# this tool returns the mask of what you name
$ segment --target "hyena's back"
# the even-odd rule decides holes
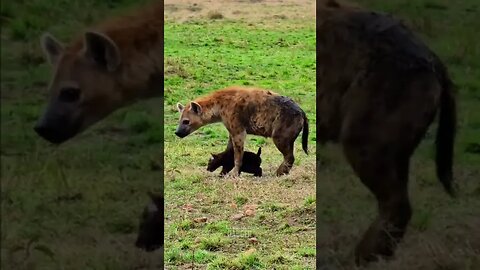
[[[245,129],[248,134],[270,137],[274,134],[275,130],[282,126],[286,127],[303,126],[304,122],[305,114],[301,108],[291,99],[280,95],[272,91],[255,88],[232,87],[217,91],[205,98],[216,100],[222,120],[229,129],[234,129],[238,128]]]

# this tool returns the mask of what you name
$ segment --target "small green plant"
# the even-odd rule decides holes
[[[298,249],[297,252],[298,255],[304,257],[315,257],[316,253],[316,251],[314,247],[302,247]]]
[[[237,205],[241,206],[247,203],[248,202],[248,198],[241,196],[237,196],[236,198],[235,196],[235,201]]]
[[[231,231],[230,223],[227,221],[219,221],[211,223],[210,223],[206,225],[206,229],[210,232],[215,233],[221,233],[226,235],[227,234]]]
[[[305,198],[304,206],[308,207],[309,206],[315,205],[316,200],[315,196],[309,196]]]
[[[227,238],[222,234],[213,234],[200,240],[200,248],[206,250],[210,251],[214,251],[218,250],[226,245],[230,242],[228,238]]]

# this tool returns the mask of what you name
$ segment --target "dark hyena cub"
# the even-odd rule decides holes
[[[213,172],[222,165],[222,170],[220,175],[224,175],[231,171],[234,167],[234,152],[232,148],[229,148],[223,152],[216,154],[211,154],[212,156],[209,161],[207,168],[208,171]],[[249,151],[245,151],[243,156],[242,165],[239,172],[244,172],[253,174],[255,176],[262,177],[262,169],[260,166],[262,161],[261,158],[261,148],[260,146],[256,154]]]
[[[182,138],[188,135],[204,125],[222,121],[229,132],[229,148],[233,147],[234,153],[234,166],[233,175],[239,176],[242,163],[244,142],[247,134],[257,135],[265,137],[271,137],[276,147],[284,155],[284,160],[277,170],[277,176],[289,173],[294,161],[293,149],[295,140],[303,128],[302,143],[303,149],[307,154],[308,132],[308,121],[304,112],[292,99],[267,90],[255,88],[231,87],[211,93],[206,96],[198,98],[184,106],[179,103],[177,105],[178,109],[181,114],[178,127],[175,134]]]
[[[139,227],[138,236],[135,245],[139,248],[143,249],[147,251],[153,251],[159,248],[163,247],[164,223],[164,198],[162,194],[156,194],[149,192],[148,194],[151,199],[151,201],[145,208],[140,218],[140,223]]]

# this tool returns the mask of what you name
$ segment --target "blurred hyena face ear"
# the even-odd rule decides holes
[[[64,49],[62,44],[55,38],[50,34],[48,33],[44,33],[41,37],[40,44],[41,42],[41,47],[48,60],[51,65],[55,65],[63,52]]]
[[[121,62],[120,52],[117,46],[114,41],[107,36],[103,34],[95,32],[85,32],[85,55],[93,60],[98,64],[104,67],[109,71],[113,72],[117,69]]]
[[[178,112],[182,113],[184,109],[184,107],[181,103],[177,103],[177,108]]]
[[[191,106],[192,110],[195,114],[200,115],[202,113],[202,109],[201,105],[196,102],[191,102]]]

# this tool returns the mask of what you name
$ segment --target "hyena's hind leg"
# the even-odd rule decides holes
[[[285,130],[280,130],[274,133],[272,137],[274,143],[277,148],[283,155],[284,159],[276,171],[276,175],[279,176],[289,174],[295,160],[294,155],[294,144],[296,136],[292,138],[291,134]]]
[[[295,160],[293,152],[294,145],[294,141],[285,139],[287,138],[283,138],[280,136],[275,136],[274,138],[273,136],[273,141],[278,150],[283,154],[284,159],[283,161],[278,168],[275,175],[279,176],[284,175],[289,173],[292,167]]]
[[[278,168],[275,175],[279,176],[284,175],[289,173],[292,167],[295,160],[294,155],[294,143],[300,132],[303,126],[303,117],[295,121],[297,119],[279,119],[278,124],[278,128],[273,131],[272,138],[274,143],[278,150],[283,154],[284,160]],[[291,125],[287,125],[284,123],[291,123]]]
[[[408,156],[400,157],[393,153],[386,153],[386,148],[381,149],[375,146],[367,147],[359,145],[353,146],[344,144],[344,151],[347,159],[361,180],[375,196],[378,204],[378,215],[363,236],[356,248],[355,253],[355,258],[357,265],[361,265],[367,262],[377,260],[378,257],[388,258],[393,256],[397,245],[403,237],[412,214],[412,211],[408,195],[408,180],[409,160]]]

